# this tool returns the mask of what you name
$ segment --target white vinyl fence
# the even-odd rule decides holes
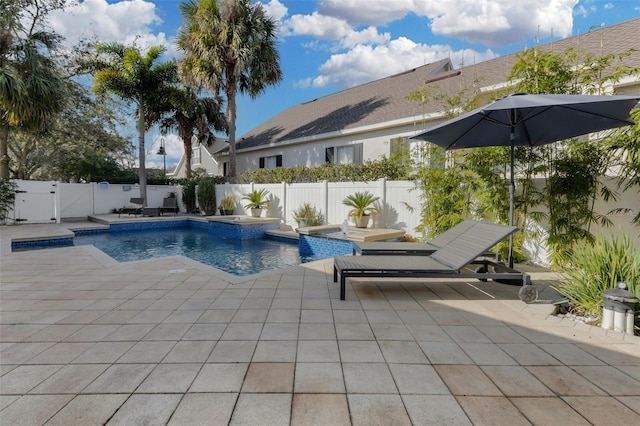
[[[268,189],[271,202],[267,216],[281,219],[283,223],[296,227],[292,212],[306,202],[310,203],[323,214],[328,224],[341,224],[346,219],[349,208],[341,203],[347,195],[367,191],[381,198],[377,204],[382,214],[375,216],[371,226],[382,228],[390,228],[401,229],[411,233],[418,223],[418,192],[413,190],[413,183],[405,181],[389,181],[382,179],[374,182],[305,183],[253,184],[225,184],[216,186],[216,198],[218,202],[227,195],[233,195],[237,203],[236,214],[250,214],[244,208],[243,196],[255,189]],[[59,223],[63,220],[83,219],[90,215],[108,213],[127,204],[130,198],[140,196],[139,185],[131,185],[96,183],[63,183],[52,181],[31,181],[17,180],[18,188],[14,210],[10,217],[14,223]],[[151,207],[162,205],[163,198],[174,192],[178,198],[181,211],[186,211],[181,202],[182,188],[178,186],[165,186],[147,185],[147,205]],[[415,208],[413,212],[408,206]]]
[[[58,182],[50,181],[45,182],[39,181],[34,181],[16,180],[17,185],[13,212],[10,212],[9,217],[16,223],[26,222],[31,223],[45,223],[60,222],[55,218],[59,217],[59,204],[60,206]]]
[[[260,184],[249,184],[239,185],[225,184],[216,186],[216,199],[220,200],[228,195],[233,195],[238,203],[235,213],[248,213],[244,208],[245,201],[241,200],[243,195],[254,190],[264,189],[268,190],[271,201],[267,216],[280,218],[283,223],[296,227],[293,217],[293,212],[305,203],[309,203],[322,213],[327,224],[341,224],[347,217],[349,208],[342,203],[346,196],[360,192],[367,191],[380,198],[377,204],[381,214],[374,216],[373,227],[401,229],[411,233],[418,224],[419,215],[418,192],[414,190],[414,183],[406,181],[388,181],[384,179],[372,182],[340,182]]]
[[[130,198],[140,197],[140,190],[139,185],[130,185],[99,183],[63,183],[52,181],[36,181],[16,180],[17,185],[16,198],[13,211],[9,215],[9,223],[59,223],[63,220],[85,219],[90,215],[107,213],[127,205]],[[162,205],[162,200],[172,192],[181,200],[181,188],[176,186],[147,185],[147,205],[152,207]]]
[[[257,189],[268,189],[271,203],[267,216],[281,219],[282,223],[295,228],[296,224],[292,213],[307,201],[324,215],[326,223],[340,225],[346,219],[349,208],[341,203],[347,195],[367,191],[381,198],[378,204],[381,214],[374,216],[371,227],[399,229],[416,236],[415,227],[419,224],[421,199],[412,182],[382,180],[371,182],[342,182],[258,184],[225,184],[216,186],[216,197],[218,204],[226,195],[233,195],[237,203],[235,214],[250,214],[244,208],[243,195]],[[17,180],[18,187],[14,209],[10,214],[8,223],[59,223],[63,220],[86,219],[89,215],[109,213],[128,204],[130,198],[140,196],[139,186],[101,183],[83,184]],[[609,218],[614,225],[607,228],[592,226],[590,232],[595,233],[615,234],[623,230],[633,238],[638,237],[638,228],[630,221],[640,209],[640,198],[634,189],[620,193],[617,201],[598,199],[595,205],[596,212]],[[160,207],[164,198],[173,192],[178,199],[180,211],[185,212],[182,200],[182,188],[178,186],[164,186],[148,185],[147,190],[147,206]],[[539,263],[547,264],[544,240],[536,241],[528,240],[526,246],[531,257]],[[604,182],[610,189],[617,190],[616,181],[607,177]],[[547,224],[531,224],[539,230],[543,230]],[[614,212],[616,208],[629,210],[625,212]],[[640,238],[636,238],[636,244],[640,247]]]

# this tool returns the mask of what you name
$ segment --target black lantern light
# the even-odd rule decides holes
[[[160,139],[160,147],[157,153],[158,155],[162,155],[163,157],[163,170],[165,176],[166,174],[166,155],[167,155],[165,147],[165,140],[162,136]]]

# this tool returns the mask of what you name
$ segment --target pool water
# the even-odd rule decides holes
[[[242,240],[217,237],[208,233],[204,230],[185,228],[173,229],[148,230],[121,232],[113,232],[85,235],[77,235],[74,239],[74,245],[93,245],[116,260],[123,262],[179,255],[183,255],[195,261],[215,267],[231,274],[241,276],[253,274],[264,271],[289,267],[320,259],[319,256],[300,256],[297,244],[283,242],[266,239],[258,239]]]

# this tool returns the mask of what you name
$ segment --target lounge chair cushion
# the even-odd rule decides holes
[[[432,239],[425,243],[415,242],[353,242],[354,254],[371,254],[375,255],[394,254],[422,254],[427,255],[432,253],[466,232],[479,222],[472,220],[466,220],[441,233]]]

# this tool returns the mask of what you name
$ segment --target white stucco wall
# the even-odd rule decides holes
[[[326,148],[350,145],[362,143],[362,162],[379,160],[384,156],[389,157],[391,152],[391,141],[398,137],[410,137],[424,130],[424,123],[411,123],[377,129],[364,129],[360,132],[351,132],[347,134],[343,134],[320,137],[316,140],[303,140],[295,143],[281,144],[275,147],[262,147],[237,151],[237,167],[239,173],[248,170],[258,169],[260,157],[282,155],[282,167],[289,167],[300,165],[308,167],[315,167],[325,163],[325,154]]]

